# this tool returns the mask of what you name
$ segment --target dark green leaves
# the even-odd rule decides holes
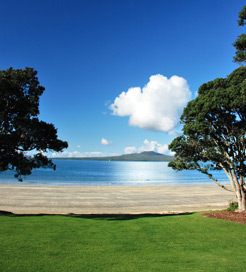
[[[172,151],[176,153],[174,161],[169,164],[174,170],[195,169],[208,175],[209,168],[214,169],[219,169],[224,168],[230,171],[234,169],[236,173],[245,175],[246,165],[245,166],[246,156],[245,150],[246,143],[246,67],[240,67],[224,79],[216,79],[200,86],[198,97],[194,100],[189,102],[182,115],[181,120],[184,125],[183,130],[183,136],[175,138],[169,147]],[[209,161],[212,164],[206,169]]]
[[[16,175],[21,181],[21,176],[31,174],[32,169],[42,167],[54,167],[53,163],[41,152],[52,150],[59,152],[68,146],[67,142],[62,141],[57,138],[57,131],[53,124],[48,124],[38,119],[39,109],[39,99],[44,90],[44,87],[40,86],[37,76],[37,72],[32,68],[20,69],[15,70],[12,68],[0,72],[0,171],[4,171],[10,169],[16,170]],[[28,156],[25,151],[31,151],[33,150],[37,152],[37,154],[33,156]]]
[[[242,33],[244,34],[239,35],[237,39],[233,45],[236,49],[236,54],[233,59],[234,59],[235,62],[242,63],[246,62],[246,34]],[[246,22],[246,7],[245,5],[241,11],[240,10],[238,24],[240,26],[244,26]]]
[[[238,25],[241,26],[245,25],[246,17],[246,7],[245,5],[241,11],[240,10],[239,16]]]

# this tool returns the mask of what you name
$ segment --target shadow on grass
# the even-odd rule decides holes
[[[0,216],[20,217],[24,217],[45,216],[60,216],[76,218],[88,219],[105,220],[111,221],[118,220],[134,220],[142,218],[149,218],[166,217],[182,215],[190,215],[194,213],[167,213],[163,214],[157,213],[134,214],[64,214],[16,214],[6,211],[0,211]]]

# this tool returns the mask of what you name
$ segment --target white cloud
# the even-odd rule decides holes
[[[156,141],[150,141],[146,139],[144,142],[144,145],[139,148],[138,150],[139,152],[148,151],[154,151],[158,153],[169,155],[173,155],[174,153],[168,150],[168,145],[166,144],[161,144]]]
[[[102,138],[101,140],[101,144],[105,145],[109,145],[113,143],[111,142],[106,139]]]
[[[162,75],[158,74],[150,77],[150,79],[146,86],[142,89],[139,87],[131,88],[126,92],[122,92],[119,96],[115,98],[114,102],[109,108],[113,111],[113,115],[122,116],[130,116],[129,123],[130,125],[139,127],[145,130],[149,130],[171,132],[178,123],[184,107],[190,99],[191,95],[187,82],[183,77],[173,76],[169,79]]]
[[[177,136],[181,136],[182,135],[182,131],[177,131],[173,130],[168,132],[169,135],[177,137]]]
[[[134,146],[130,147],[126,147],[124,150],[125,154],[131,154],[136,152],[136,147],[132,147]]]
[[[86,152],[85,151],[84,156],[89,157],[90,157],[97,156],[95,157],[100,156],[98,157],[103,156],[105,155],[101,152]]]
[[[80,145],[77,145],[77,148],[80,148]]]
[[[51,154],[51,157],[55,158],[62,157],[70,158],[75,157],[99,157],[104,155],[103,153],[99,152],[86,152],[82,153],[77,151],[73,151],[69,152],[70,151],[66,151],[62,152],[58,152],[60,153],[55,152]]]
[[[104,102],[104,104],[106,107],[110,105],[111,101],[112,100],[108,100]]]
[[[52,157],[84,157],[83,154],[77,151],[70,152],[68,151],[64,151],[62,152],[58,152],[60,153],[54,152],[52,153]]]

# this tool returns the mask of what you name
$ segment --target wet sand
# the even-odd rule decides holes
[[[227,208],[230,201],[235,200],[234,194],[224,190],[216,185],[210,185],[166,186],[49,186],[27,185],[0,185],[0,210],[11,212],[17,214],[68,214],[72,213],[77,214],[123,214],[127,213],[131,214],[152,213],[173,213],[202,211],[217,210]]]

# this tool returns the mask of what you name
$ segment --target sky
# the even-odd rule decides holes
[[[188,102],[196,97],[200,85],[219,77],[225,77],[239,66],[232,61],[236,51],[232,44],[245,29],[237,25],[238,14],[245,4],[243,0],[79,0],[22,0],[0,1],[0,31],[1,35],[0,50],[0,69],[33,67],[37,71],[40,84],[46,88],[40,99],[40,120],[54,124],[58,131],[58,137],[68,142],[69,146],[61,155],[50,151],[49,156],[75,157],[88,156],[104,156],[146,151],[154,151],[169,155],[168,144],[183,131],[178,120]]]

